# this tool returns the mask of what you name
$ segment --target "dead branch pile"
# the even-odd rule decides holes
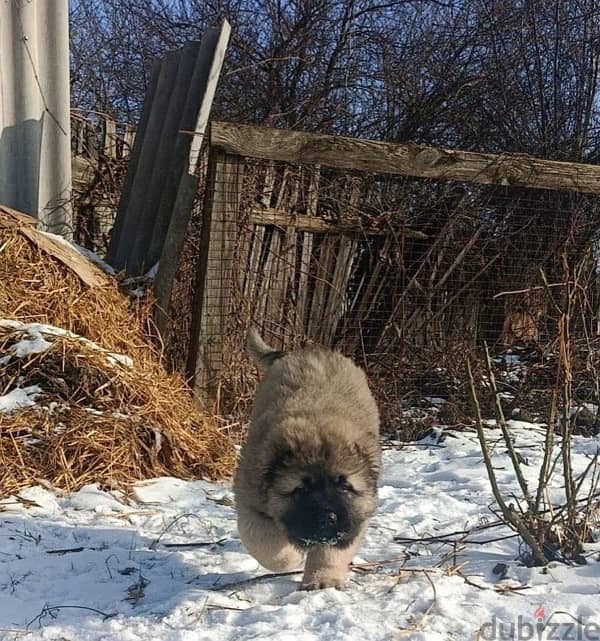
[[[148,304],[141,303],[133,310],[114,282],[71,249],[35,231],[30,222],[4,209],[0,213],[0,318],[5,320],[0,327],[0,398],[16,390],[36,390],[34,405],[0,415],[0,494],[12,493],[42,479],[67,490],[73,490],[94,481],[112,486],[158,475],[174,475],[182,478],[219,477],[231,472],[234,462],[233,443],[212,418],[192,405],[187,387],[179,376],[167,374],[160,364],[160,355],[144,333]],[[95,287],[88,283],[97,278]]]

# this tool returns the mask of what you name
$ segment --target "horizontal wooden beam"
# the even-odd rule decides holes
[[[451,180],[588,193],[600,193],[600,166],[567,162],[550,161],[519,154],[506,154],[498,155],[421,146],[410,144],[398,144],[270,128],[259,126],[212,122],[210,144],[230,154],[300,164],[317,164],[341,169],[403,175],[441,180]]]
[[[271,225],[282,228],[294,227],[296,230],[317,233],[358,234],[366,236],[373,236],[384,235],[387,230],[364,227],[359,219],[345,220],[337,222],[331,222],[315,216],[297,215],[278,209],[266,207],[252,209],[250,220],[251,224],[264,225]],[[405,237],[424,239],[428,237],[425,233],[408,228],[399,229],[397,234],[407,236]]]

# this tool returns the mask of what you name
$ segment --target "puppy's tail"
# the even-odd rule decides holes
[[[256,364],[264,370],[268,369],[274,362],[285,355],[285,352],[278,351],[265,343],[256,328],[252,327],[248,331],[247,344],[248,350]]]

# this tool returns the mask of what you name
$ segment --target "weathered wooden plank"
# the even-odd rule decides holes
[[[260,199],[261,203],[266,207],[270,207],[274,188],[275,170],[273,162],[269,162],[265,168],[264,183]]]
[[[365,322],[368,318],[373,302],[377,300],[380,292],[385,282],[385,276],[388,266],[386,260],[381,260],[378,256],[374,258],[376,263],[368,281],[362,284],[366,286],[362,295],[357,301],[358,309],[357,309],[359,321],[361,323]],[[384,258],[388,254],[395,240],[390,233],[385,239],[382,247],[380,251]]]
[[[245,280],[244,287],[244,294],[248,299],[253,300],[259,276],[259,272],[260,258],[263,250],[263,246],[265,235],[265,227],[257,227],[254,231],[248,264],[248,273]]]
[[[319,233],[332,233],[338,235],[342,233],[349,234],[353,233],[366,236],[382,236],[386,234],[386,230],[373,229],[365,228],[357,218],[350,218],[335,222],[329,222],[322,218],[312,216],[291,214],[286,211],[273,208],[253,207],[249,221],[256,225],[273,225],[281,228],[294,227],[299,231],[307,231]],[[396,233],[410,238],[427,239],[428,237],[425,233],[408,228],[403,228]]]
[[[73,182],[78,183],[83,186],[90,184],[97,168],[96,161],[85,156],[72,156],[72,178]]]
[[[299,164],[319,164],[336,168],[446,180],[455,180],[486,184],[507,185],[588,193],[600,193],[600,166],[545,160],[522,154],[506,154],[498,155],[405,144],[388,143],[248,125],[214,122],[211,126],[211,144],[231,154]]]
[[[6,228],[17,229],[19,233],[27,238],[32,244],[36,245],[39,249],[65,265],[80,278],[83,283],[92,288],[112,286],[115,282],[97,266],[79,252],[65,240],[58,236],[40,231],[35,228],[37,220],[21,212],[4,206],[0,206],[0,228]]]
[[[314,238],[312,233],[304,231],[302,234],[299,270],[300,270],[295,313],[295,328],[296,334],[302,336],[307,333],[307,309],[308,289],[312,252]]]
[[[282,279],[283,283],[282,306],[280,317],[280,324],[282,328],[282,348],[285,349],[292,346],[290,340],[294,333],[294,319],[291,306],[293,287],[295,281],[296,271],[297,237],[297,232],[295,228],[289,227],[286,232],[284,249],[285,249],[284,259],[282,268],[283,274]]]
[[[285,208],[290,211],[294,211],[298,203],[304,171],[302,167],[299,167],[297,171],[290,176],[290,183],[289,194]]]
[[[117,148],[116,143],[117,137],[116,128],[116,124],[112,119],[104,118],[103,123],[103,151],[106,156],[113,159],[117,157],[116,150]]]
[[[320,166],[317,167],[311,168],[309,176],[308,194],[307,201],[307,207],[306,211],[308,216],[317,216],[319,194],[320,172]]]
[[[254,317],[256,321],[264,329],[264,321],[267,310],[269,292],[272,267],[274,261],[275,251],[279,247],[274,247],[278,242],[278,236],[274,234],[266,238],[265,243],[266,258],[262,262],[262,270],[259,266],[259,272],[257,275],[258,281],[255,290],[255,297],[256,303],[254,311]]]
[[[81,155],[85,153],[85,120],[78,118],[76,119],[72,119],[72,140],[73,156]]]
[[[288,321],[290,310],[290,286],[293,281],[295,273],[296,241],[296,232],[294,228],[288,228],[284,231],[276,228],[273,232],[280,237],[279,248],[279,254],[274,264],[273,275],[269,296],[269,309],[267,315],[280,336],[282,349],[286,348],[286,339],[293,331],[293,323]]]
[[[324,344],[331,346],[337,329],[337,324],[343,313],[344,296],[347,290],[356,245],[356,241],[346,236],[342,236],[336,254],[331,285],[327,302],[323,316],[323,326],[322,339]]]
[[[285,233],[281,230],[274,228],[270,251],[271,253],[270,269],[265,271],[265,275],[266,285],[263,289],[266,304],[263,318],[268,323],[270,332],[279,333],[283,303],[284,286],[283,281],[284,272],[283,270],[285,246]]]
[[[193,133],[180,131],[174,152],[175,164],[183,163],[177,170],[170,173],[157,213],[157,220],[148,252],[149,261],[160,259],[159,268],[154,283],[154,290],[159,310],[167,310],[181,252],[183,248],[193,202],[198,190],[201,150],[212,104],[231,31],[229,23],[225,20],[219,29],[210,29],[203,36],[182,119],[184,123],[193,122]],[[167,316],[159,311],[155,318],[159,331],[164,331]],[[177,193],[172,199],[173,185]]]
[[[249,262],[252,243],[252,228],[247,224],[240,223],[238,230],[238,237],[235,250],[235,265],[236,275],[235,280],[238,294],[243,295],[245,288],[245,282],[249,275]]]
[[[300,189],[300,184],[302,180],[302,167],[292,168],[286,166],[284,169],[275,205],[275,209],[280,210],[293,211],[297,205]]]
[[[132,150],[135,143],[136,131],[134,127],[127,125],[123,138],[124,146],[123,153],[123,157],[127,157],[131,155]]]
[[[323,325],[322,320],[328,295],[331,285],[332,260],[335,263],[335,244],[338,239],[334,236],[325,236],[321,241],[317,270],[314,280],[314,288],[310,312],[307,332],[308,336],[320,342],[322,338]]]

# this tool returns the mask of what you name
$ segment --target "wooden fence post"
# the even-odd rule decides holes
[[[233,268],[232,264],[238,235],[238,222],[244,167],[243,159],[217,152],[210,155],[200,246],[200,262],[198,270],[196,294],[193,309],[191,344],[188,366],[189,371],[194,381],[194,396],[206,403],[213,399],[218,374],[223,362],[223,340],[228,329],[228,318],[231,308]]]
[[[116,158],[116,125],[115,121],[105,117],[103,120],[103,153],[110,158]]]

